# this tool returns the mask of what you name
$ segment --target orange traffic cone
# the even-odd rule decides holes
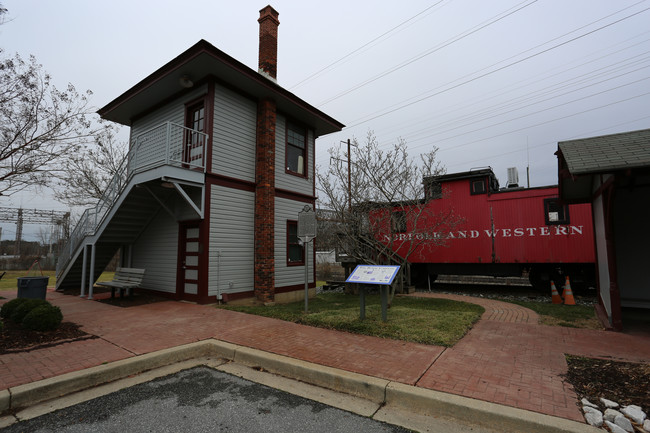
[[[553,304],[562,304],[562,300],[557,290],[553,281],[551,280],[552,301]]]
[[[564,291],[565,296],[564,297],[564,304],[567,305],[576,305],[569,281],[569,277],[567,275],[566,279],[566,283]]]

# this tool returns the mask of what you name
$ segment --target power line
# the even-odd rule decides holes
[[[528,3],[519,7],[523,2],[512,8],[495,16],[479,25],[472,28],[426,51],[379,74],[348,89],[318,104],[318,106],[323,106],[350,93],[411,64],[419,60],[469,36],[491,25],[496,23],[517,12],[537,2],[539,0],[533,0]]]
[[[411,102],[400,105],[395,108],[365,119],[356,121],[346,128],[355,127],[367,122],[395,112],[423,101],[447,92],[477,80],[491,75],[515,65],[523,62],[575,41],[616,24],[647,11],[650,7],[632,14],[580,35],[528,56],[482,74],[436,92],[427,96],[419,98]],[[491,65],[493,66],[499,63]]]
[[[468,131],[449,137],[442,139],[445,140],[457,137],[479,131],[484,129],[527,117],[564,106],[573,103],[580,101],[599,95],[644,81],[650,79],[650,77],[647,76],[638,80],[627,83],[598,92],[592,94],[559,104],[512,118],[480,128]],[[504,112],[497,113],[479,120],[474,120],[473,124],[491,119],[545,102],[549,101],[556,98],[555,96],[549,98],[538,100],[522,107],[514,108]],[[637,72],[643,69],[650,67],[649,65],[602,81],[565,92],[562,96],[582,90],[595,85],[603,83],[630,73]],[[411,141],[416,141],[433,137],[438,135],[465,127],[470,125],[466,123],[461,125],[431,134]],[[469,121],[472,117],[465,119]]]
[[[314,73],[308,76],[297,83],[289,87],[289,91],[312,79],[338,64],[376,42],[400,28],[413,20],[446,0],[441,0],[436,3],[428,7],[394,27],[349,53]]]

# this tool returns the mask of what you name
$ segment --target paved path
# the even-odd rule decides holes
[[[384,339],[315,328],[272,319],[181,302],[167,301],[127,308],[122,308],[49,291],[46,298],[62,309],[65,319],[81,325],[83,330],[100,338],[72,342],[22,353],[0,355],[0,390],[77,370],[196,341],[212,338],[324,365],[422,387],[498,403],[574,420],[582,421],[575,393],[561,378],[567,368],[564,353],[645,362],[650,361],[650,338],[616,333],[537,325],[537,315],[531,311],[515,305],[487,299],[450,295],[421,295],[458,299],[483,305],[486,310],[481,319],[453,349]],[[7,297],[16,295],[2,292]]]

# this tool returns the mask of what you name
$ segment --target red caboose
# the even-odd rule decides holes
[[[423,281],[435,279],[439,274],[466,275],[516,276],[528,275],[533,286],[548,288],[551,277],[558,284],[563,283],[565,274],[571,277],[571,283],[593,283],[595,265],[594,242],[590,204],[564,205],[559,202],[557,186],[523,188],[511,185],[500,190],[498,181],[491,168],[425,178],[425,201],[419,205],[427,212],[419,214],[419,222],[415,223],[408,217],[402,217],[402,224],[392,224],[393,249],[404,257],[406,249],[411,250],[408,254],[412,275]],[[442,214],[457,216],[457,224],[447,228],[438,220]],[[439,228],[432,231],[422,230],[423,224],[430,227],[434,220]],[[393,222],[401,220],[395,214],[404,211],[402,207],[393,209]]]

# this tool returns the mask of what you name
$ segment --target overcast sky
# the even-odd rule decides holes
[[[386,146],[400,138],[405,139],[413,156],[437,146],[439,158],[449,173],[490,165],[504,187],[508,167],[518,167],[521,185],[526,185],[526,166],[530,165],[530,185],[535,186],[557,184],[557,141],[650,128],[650,2],[633,0],[519,0],[341,1],[275,0],[270,4],[279,12],[278,83],[347,126],[341,133],[320,137],[317,142],[316,165],[329,164],[327,149],[353,137],[363,140],[370,129]],[[25,57],[33,53],[60,88],[71,82],[79,90],[93,90],[92,104],[100,108],[202,38],[257,71],[259,10],[268,3],[243,1],[176,1],[0,0],[11,20],[0,27],[0,45],[8,56],[16,52]],[[9,199],[1,198],[0,206],[65,210],[64,206],[23,195]]]

